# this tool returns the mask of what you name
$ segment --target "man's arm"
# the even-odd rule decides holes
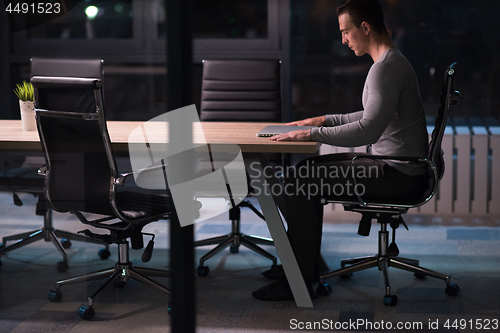
[[[379,64],[375,64],[371,69],[367,77],[365,89],[367,98],[364,102],[364,109],[361,114],[357,112],[347,115],[350,122],[336,126],[315,128],[311,130],[310,136],[310,140],[342,147],[356,147],[377,142],[395,115],[398,105],[402,84],[398,75],[392,67]],[[360,116],[359,120],[353,120]]]
[[[329,127],[338,126],[346,124],[357,121],[363,118],[363,115],[364,111],[358,111],[354,112],[345,114],[338,114],[326,115],[325,118],[325,127]]]
[[[291,126],[325,126],[325,116],[318,116],[320,117],[315,117],[293,122],[286,123],[286,125]]]
[[[273,141],[311,141],[311,130],[307,129],[308,130],[302,130],[294,131],[270,137],[269,139]]]
[[[310,141],[311,135],[310,136],[311,130],[297,130],[299,131],[294,131],[270,137],[269,139],[273,141]],[[286,125],[291,126],[316,126],[318,127],[325,126],[325,116],[321,116],[317,117],[309,118],[303,120],[286,123]]]
[[[304,119],[304,120],[297,121],[286,123],[286,125],[291,126],[303,126],[332,127],[350,123],[360,120],[363,116],[363,111],[358,111],[348,114],[342,114],[328,115]],[[277,141],[311,141],[311,130],[302,130],[300,131],[294,131],[271,137],[270,136],[270,140]]]
[[[323,116],[315,117],[297,121],[286,123],[286,125],[291,126],[312,126],[323,127],[321,126],[330,127],[337,126],[349,123],[360,120],[363,116],[363,111],[359,111],[346,114],[331,114]]]

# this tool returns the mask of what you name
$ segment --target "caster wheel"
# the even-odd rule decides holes
[[[197,275],[200,276],[207,276],[210,270],[208,266],[199,266],[197,269]]]
[[[239,252],[239,247],[234,245],[231,245],[230,248],[230,253],[233,253],[234,254]]]
[[[67,262],[61,261],[57,263],[56,266],[55,265],[57,271],[62,272],[66,272],[69,268],[69,264],[68,266]]]
[[[422,273],[414,273],[414,275],[417,279],[421,279],[419,280],[425,279],[426,275]]]
[[[385,295],[383,301],[384,305],[389,306],[395,306],[397,304],[398,300],[397,296],[395,295]]]
[[[51,302],[60,302],[62,298],[62,293],[58,290],[53,290],[55,289],[51,290],[50,290],[47,297]]]
[[[172,307],[170,301],[167,306],[167,311],[170,316],[172,313]]]
[[[452,283],[446,287],[445,292],[447,295],[452,296],[456,296],[460,291],[459,285]]]
[[[104,260],[108,259],[111,253],[110,252],[110,251],[104,248],[104,249],[99,250],[98,253],[99,257],[103,260]]]
[[[72,245],[71,241],[66,239],[62,239],[61,244],[64,249],[69,249]]]
[[[94,311],[91,307],[83,306],[79,309],[78,314],[82,319],[89,320],[91,319],[95,316],[95,312]]]
[[[339,276],[340,279],[349,280],[353,275],[353,273],[347,273],[349,274],[344,274]]]
[[[321,284],[317,287],[316,291],[319,295],[324,296],[326,296],[332,293],[332,287],[328,284]]]

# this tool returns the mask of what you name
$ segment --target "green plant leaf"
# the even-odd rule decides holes
[[[23,81],[22,84],[17,84],[15,90],[14,88],[14,92],[19,99],[19,100],[24,101],[34,101],[34,90],[32,84],[27,82],[28,81]]]

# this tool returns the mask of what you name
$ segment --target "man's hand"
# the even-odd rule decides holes
[[[324,126],[325,124],[325,116],[320,116],[318,117],[310,118],[298,121],[297,121],[286,123],[286,125],[291,126]]]
[[[310,141],[310,130],[297,130],[299,131],[294,131],[270,137],[269,139],[273,141]]]

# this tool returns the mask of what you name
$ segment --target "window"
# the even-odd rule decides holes
[[[78,1],[75,6],[65,14],[53,20],[33,28],[27,31],[27,39],[118,39],[129,39],[133,38],[133,25],[134,13],[132,4],[132,0],[112,1],[86,0],[84,1]]]
[[[249,58],[281,58],[281,42],[279,38],[283,15],[279,12],[280,4],[288,11],[288,4],[279,0],[193,0],[194,11],[193,16],[194,59],[196,63],[206,58]],[[153,14],[153,20],[145,20],[144,25],[147,32],[146,47],[156,53],[165,52],[166,0],[151,0],[145,2],[145,12]]]
[[[76,2],[76,6],[62,16],[43,24],[24,31],[13,33],[13,47],[11,53],[18,57],[45,56],[58,56],[62,54],[70,56],[91,57],[95,55],[117,59],[121,62],[143,63],[145,61],[164,62],[166,50],[165,32],[166,22],[166,0],[84,0]],[[279,31],[283,22],[279,10],[280,0],[194,0],[193,26],[194,38],[194,58],[196,62],[208,57],[232,57],[236,58],[255,57],[260,58],[281,57],[281,43]],[[284,2],[283,6],[288,11],[288,3]]]
[[[268,37],[268,0],[256,0],[252,1],[240,0],[195,0],[193,5],[195,9],[193,20],[193,32],[195,40],[204,38],[215,39],[263,39]],[[155,6],[156,10],[158,38],[165,39],[165,27],[166,21],[165,4],[165,0],[157,0]]]
[[[12,86],[29,77],[29,57],[93,58],[104,58],[107,119],[113,120],[125,119],[147,120],[165,111],[167,100],[166,77],[169,71],[166,62],[166,0],[75,0],[76,6],[62,16],[31,29],[13,33],[10,54],[11,71],[9,81]],[[283,54],[287,54],[280,37],[280,28],[287,32],[289,4],[285,0],[194,0],[193,51],[193,89],[194,103],[199,100],[200,88],[196,84],[201,81],[201,60],[211,58],[270,58],[283,59]],[[1,117],[8,118],[18,117],[18,110],[12,107],[10,113]],[[15,96],[9,91],[11,105],[16,105]]]

